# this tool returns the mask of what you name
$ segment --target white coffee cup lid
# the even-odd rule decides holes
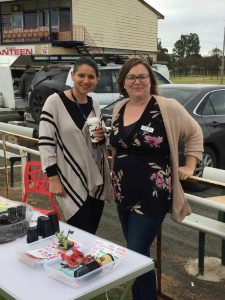
[[[86,121],[88,125],[91,124],[100,122],[100,119],[97,117],[90,117],[89,119],[88,117]]]

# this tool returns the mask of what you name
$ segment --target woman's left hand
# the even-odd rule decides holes
[[[194,169],[192,167],[185,165],[186,166],[179,167],[178,172],[180,181],[181,180],[186,180],[188,177],[193,175],[194,173]]]
[[[181,167],[179,167],[178,171],[179,179],[182,180],[186,180],[188,177],[193,175],[194,173],[197,161],[197,158],[191,155],[187,155],[186,158],[185,165]]]
[[[93,133],[94,136],[99,142],[104,140],[105,138],[105,132],[103,127],[101,126],[99,126]]]

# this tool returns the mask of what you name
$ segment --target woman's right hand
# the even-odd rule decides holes
[[[65,197],[66,195],[66,193],[62,184],[60,180],[58,175],[54,176],[52,176],[48,178],[49,180],[49,191],[52,193],[61,197]]]
[[[99,126],[94,132],[93,130],[93,135],[98,142],[103,141],[105,138],[105,131],[103,127],[101,126]]]

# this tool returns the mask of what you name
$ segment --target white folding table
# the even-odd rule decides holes
[[[130,250],[127,250],[125,255],[115,267],[103,276],[97,276],[96,279],[89,282],[77,288],[71,287],[49,277],[44,269],[36,269],[18,260],[16,253],[17,248],[22,248],[26,246],[26,237],[18,239],[15,241],[4,244],[0,244],[0,293],[10,299],[14,298],[24,300],[55,300],[90,299],[134,278],[151,270],[154,268],[154,263],[152,259]],[[69,236],[74,240],[77,240],[87,247],[92,245],[97,237],[98,240],[104,240],[96,236],[68,225],[60,221],[60,230],[67,233],[69,229],[74,231],[73,235]],[[37,218],[38,213],[34,212],[33,218]]]

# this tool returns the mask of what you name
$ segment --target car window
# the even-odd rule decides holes
[[[208,94],[205,98],[203,102],[200,105],[196,112],[199,114],[200,114],[204,116],[213,115],[217,114],[216,113],[212,104],[210,95],[212,94]]]
[[[99,80],[95,90],[96,93],[112,93],[112,74],[111,70],[100,70],[100,80]]]
[[[212,104],[216,113],[216,115],[225,115],[225,90],[219,90],[217,91],[213,91],[210,95],[210,101]]]
[[[218,91],[214,91],[210,93],[206,99],[205,106],[204,106],[202,114],[205,116],[214,115],[225,115],[225,90],[220,90]]]
[[[119,93],[118,83],[117,83],[119,71],[119,69],[117,69],[113,71],[112,74],[112,79],[113,89],[113,93]]]

